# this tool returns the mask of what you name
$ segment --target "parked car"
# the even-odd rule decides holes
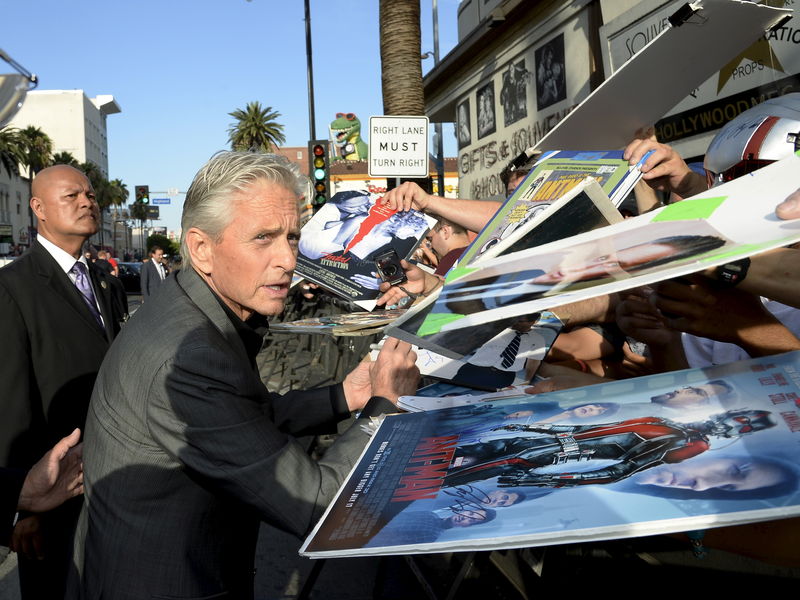
[[[119,274],[119,278],[122,283],[124,288],[127,293],[141,293],[140,274],[141,268],[143,263],[139,262],[118,262]]]

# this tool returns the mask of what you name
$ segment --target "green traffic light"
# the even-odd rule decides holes
[[[315,169],[314,172],[314,179],[317,180],[321,180],[325,178],[325,173],[324,169]]]

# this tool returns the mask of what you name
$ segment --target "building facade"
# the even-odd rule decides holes
[[[609,76],[668,26],[667,18],[686,2],[682,0],[576,0],[568,3],[551,0],[462,0],[459,9],[459,44],[424,78],[426,111],[432,122],[454,122],[458,141],[458,172],[460,193],[466,198],[487,198],[504,192],[499,175],[504,166],[524,150],[535,145]],[[659,140],[673,145],[688,161],[701,157],[717,129],[744,110],[769,97],[800,90],[800,18],[795,17],[761,38],[695,90],[686,89],[686,98],[655,124]],[[663,85],[681,85],[665,81]]]
[[[371,178],[368,172],[368,161],[336,161],[330,167],[331,195],[343,191],[367,191],[374,199],[382,196],[387,190],[387,178]],[[437,185],[437,171],[434,160],[429,160],[429,175],[432,181],[432,193],[448,197],[458,197],[458,190],[457,159],[453,157],[444,159],[444,182],[445,186],[444,193],[440,194]]]
[[[92,162],[108,179],[108,155],[107,116],[122,111],[112,95],[100,95],[89,99],[82,90],[35,90],[28,93],[20,110],[10,122],[8,126],[22,129],[29,126],[38,127],[49,136],[53,143],[53,153],[70,152],[78,162]],[[28,210],[29,192],[28,180],[23,177],[9,177],[3,170],[0,174],[0,241],[5,240],[9,247],[0,246],[0,253],[7,253],[12,245],[29,243],[28,229],[30,222]],[[114,235],[115,220],[113,214],[107,210],[102,216],[101,231],[90,240],[95,244],[111,245]]]
[[[88,98],[82,90],[35,90],[28,93],[22,106],[9,125],[13,127],[22,128],[33,126],[41,128],[53,140],[54,152],[69,152],[80,162],[91,162],[98,166],[105,177],[108,178],[108,141],[106,119],[108,115],[120,113],[121,109],[112,95],[99,95],[93,98]]]

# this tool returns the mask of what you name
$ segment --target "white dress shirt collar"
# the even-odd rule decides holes
[[[88,264],[83,254],[77,259],[61,248],[56,245],[39,233],[37,236],[37,241],[42,245],[55,260],[63,271],[68,274],[75,264],[76,260],[82,262],[87,268],[88,273]]]

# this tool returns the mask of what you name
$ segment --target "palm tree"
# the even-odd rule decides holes
[[[249,102],[244,110],[238,109],[228,114],[237,121],[230,126],[228,131],[231,148],[236,151],[272,152],[273,146],[278,146],[286,141],[283,132],[283,125],[276,121],[281,115],[270,106],[262,107],[259,102]]]
[[[94,190],[97,203],[100,207],[101,211],[111,205],[110,196],[108,192],[108,182],[98,166],[91,162],[87,162],[81,163],[76,167],[84,173],[89,180]]]
[[[380,26],[380,47],[382,70],[382,84],[384,115],[424,115],[424,96],[422,83],[420,21],[420,7],[419,0],[380,0],[379,14]]]
[[[117,178],[108,182],[108,188],[111,204],[117,207],[124,205],[126,203],[129,196],[129,191],[125,183],[121,180]],[[120,215],[118,209],[115,209],[112,225],[113,232],[111,245],[116,247],[116,239],[117,223],[119,220]]]
[[[77,160],[70,152],[62,151],[57,153],[53,154],[51,164],[55,165],[58,164],[64,164],[76,168],[80,168],[79,162]]]
[[[119,178],[109,181],[109,191],[112,205],[119,206],[124,205],[129,196],[129,191],[126,184],[121,180]]]
[[[53,145],[51,138],[39,128],[34,126],[29,126],[19,131],[25,145],[25,159],[22,164],[28,169],[29,180],[32,179],[35,174],[51,164]]]
[[[77,168],[85,173],[90,182],[95,193],[95,198],[101,213],[101,222],[99,227],[100,241],[100,247],[104,246],[104,241],[103,214],[110,205],[114,203],[115,198],[109,182],[98,166],[91,162],[87,161],[78,165]]]
[[[39,128],[34,126],[29,126],[19,131],[24,144],[24,159],[21,164],[26,167],[28,175],[29,193],[29,197],[32,197],[32,183],[34,175],[49,165],[52,158],[52,152],[53,146],[52,141],[48,135]],[[29,205],[28,209],[30,224],[30,229],[33,230],[34,223],[32,210]]]
[[[18,176],[20,164],[24,162],[25,155],[24,150],[24,143],[20,135],[18,129],[10,127],[0,128],[0,165],[6,172],[9,177]]]

